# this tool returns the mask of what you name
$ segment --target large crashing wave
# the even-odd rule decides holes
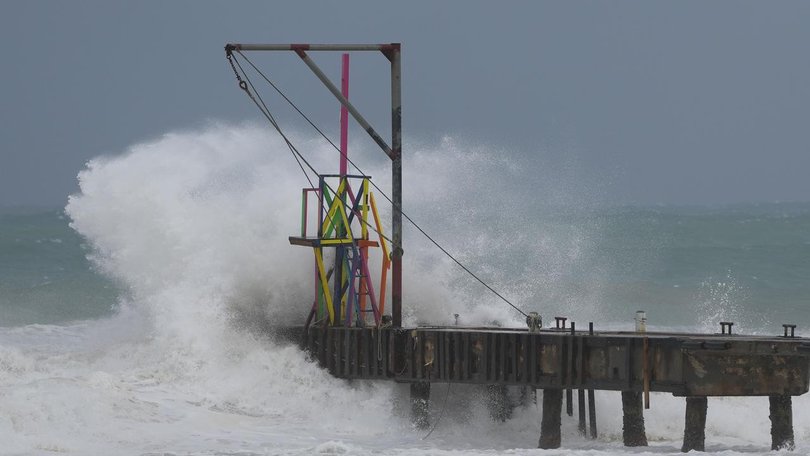
[[[202,322],[218,326],[246,314],[279,324],[302,322],[312,298],[310,251],[289,245],[286,238],[299,230],[300,188],[307,184],[281,139],[260,128],[214,125],[200,132],[171,133],[152,142],[133,146],[123,156],[94,158],[79,175],[81,193],[72,196],[66,209],[74,228],[88,239],[94,248],[92,259],[104,272],[124,284],[132,295],[132,301],[148,308],[151,316],[176,334],[195,339],[200,333],[193,327]],[[562,230],[540,225],[544,206],[576,207],[577,192],[571,192],[562,175],[530,168],[533,161],[517,162],[498,151],[460,145],[446,138],[438,148],[416,147],[405,160],[405,209],[462,260],[524,308],[532,307],[539,295],[549,299],[564,294],[557,283],[586,261],[595,236],[593,226]],[[516,323],[518,314],[469,278],[408,225],[405,231],[405,314],[407,322],[449,323],[457,312],[464,323]],[[322,142],[298,139],[299,147],[321,172],[333,169],[335,152]],[[390,172],[384,160],[365,160],[372,163],[365,170],[383,190],[388,189]],[[361,163],[372,154],[361,148],[355,158]],[[391,206],[383,206],[387,231]],[[586,292],[598,293],[597,283]],[[570,295],[562,305],[571,305]],[[594,301],[580,295],[573,298]]]

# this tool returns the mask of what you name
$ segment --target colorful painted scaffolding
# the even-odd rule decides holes
[[[369,189],[370,180],[367,176],[345,175],[320,175],[318,188],[303,188],[302,195],[301,228],[300,236],[289,236],[290,244],[313,248],[315,263],[315,298],[312,305],[312,312],[316,323],[326,322],[330,325],[351,326],[381,325],[384,310],[387,275],[390,265],[389,252],[373,193]],[[375,287],[369,264],[369,248],[381,248],[381,261],[379,287]],[[317,207],[317,231],[315,235],[309,235],[308,223],[311,219],[310,210]],[[325,249],[332,250],[336,260],[333,268],[327,270],[324,255]],[[378,240],[370,240],[370,230],[377,234]],[[312,196],[317,200],[315,205],[309,204]],[[334,286],[328,285],[331,277]]]

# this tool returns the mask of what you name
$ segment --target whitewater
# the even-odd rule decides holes
[[[563,417],[563,449],[536,450],[540,419],[539,405],[521,407],[504,423],[490,421],[481,389],[466,385],[434,385],[431,415],[438,418],[447,393],[447,408],[430,438],[409,423],[407,386],[384,382],[348,382],[332,378],[296,348],[274,340],[260,329],[266,324],[303,324],[312,296],[310,253],[288,244],[287,237],[299,231],[300,189],[307,184],[281,140],[255,125],[212,124],[200,129],[170,133],[116,154],[96,157],[78,175],[80,191],[70,197],[63,211],[2,215],[0,272],[0,454],[152,455],[377,454],[451,455],[455,454],[632,455],[681,454],[684,399],[656,393],[645,416],[649,448],[623,448],[621,441],[621,407],[619,393],[597,392],[598,440],[579,437],[574,418]],[[469,265],[525,311],[538,311],[548,319],[559,314],[606,329],[630,329],[635,310],[647,309],[651,329],[716,331],[719,319],[732,319],[745,334],[778,334],[784,322],[798,323],[797,334],[807,335],[810,265],[810,204],[785,204],[719,208],[599,208],[606,179],[582,174],[576,162],[544,153],[518,158],[497,147],[468,144],[448,136],[434,143],[410,144],[404,170],[405,210]],[[520,315],[480,288],[416,233],[405,227],[404,324],[452,324],[457,313],[462,325],[522,326]],[[706,434],[707,454],[743,455],[770,454],[768,398],[710,398]],[[375,150],[352,143],[352,155],[383,190],[391,185],[388,164]],[[810,395],[793,398],[796,454],[810,454]],[[316,139],[293,134],[294,141],[320,171],[336,167],[335,151]],[[390,206],[381,217],[390,220]]]

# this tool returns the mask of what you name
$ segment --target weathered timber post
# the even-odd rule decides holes
[[[578,389],[578,430],[581,435],[586,435],[586,415],[585,390],[581,389]]]
[[[430,426],[429,417],[430,382],[414,382],[410,384],[411,410],[411,421],[418,429],[426,429]]]
[[[590,438],[595,440],[598,436],[597,429],[596,415],[595,398],[594,390],[590,389],[588,391],[589,421],[590,427]]]
[[[562,393],[562,389],[543,389],[542,419],[541,424],[541,435],[539,441],[539,448],[544,449],[555,449],[560,447],[561,443],[561,431]]]
[[[705,443],[705,428],[707,412],[707,397],[704,396],[700,397],[686,397],[685,425],[682,452],[688,452],[692,450],[704,451]]]
[[[574,412],[573,411],[573,389],[568,388],[570,389],[566,389],[566,394],[565,398],[566,402],[566,414],[569,416],[573,416]]]
[[[513,411],[513,405],[508,393],[507,385],[487,385],[487,407],[491,418],[495,421],[505,422],[507,420],[511,418]]]
[[[771,431],[772,443],[772,450],[778,450],[782,449],[793,450],[795,446],[792,418],[792,397],[787,394],[782,395],[777,395],[769,396],[770,408]]]
[[[623,437],[624,445],[630,447],[643,446],[647,446],[647,442],[644,423],[642,396],[640,392],[626,391],[622,391],[623,425]]]

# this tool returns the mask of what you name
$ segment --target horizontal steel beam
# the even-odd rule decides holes
[[[230,43],[226,45],[226,49],[234,51],[317,51],[391,51],[400,47],[400,43],[378,44],[250,44]]]

